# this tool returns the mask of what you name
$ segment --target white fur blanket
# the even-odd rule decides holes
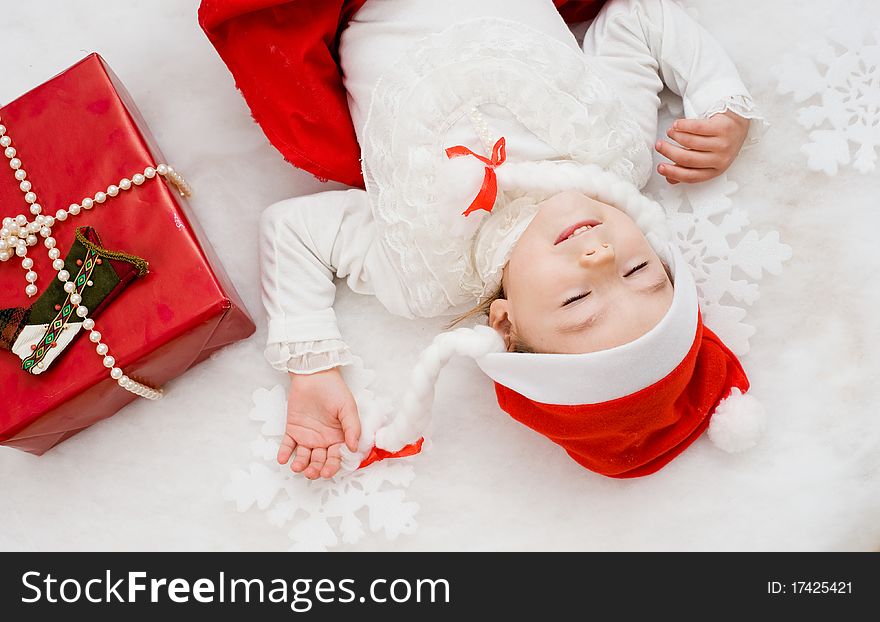
[[[4,6],[4,62],[0,101],[7,102],[95,49],[102,54],[130,89],[172,165],[185,173],[195,190],[192,206],[232,276],[259,326],[256,336],[224,350],[168,386],[165,400],[137,402],[39,458],[0,447],[0,550],[128,549],[269,550],[335,547],[342,550],[866,550],[880,545],[880,425],[875,414],[880,400],[880,324],[876,317],[880,294],[876,239],[880,226],[879,134],[880,28],[880,4],[873,2],[686,2],[700,22],[723,43],[773,126],[760,145],[745,152],[723,178],[702,186],[668,188],[661,179],[648,186],[678,217],[682,236],[723,269],[706,278],[703,297],[715,301],[722,335],[751,350],[742,360],[770,418],[761,446],[743,454],[725,455],[702,438],[666,468],[647,478],[624,482],[591,475],[549,442],[511,420],[496,407],[489,382],[470,361],[452,361],[439,380],[430,445],[422,455],[394,465],[386,462],[346,483],[309,485],[272,467],[273,421],[283,403],[286,378],[262,361],[265,321],[259,297],[256,239],[258,214],[271,202],[329,187],[286,165],[252,121],[230,75],[196,24],[197,0],[158,0],[148,3],[50,0]],[[337,300],[342,332],[375,375],[374,396],[389,395],[442,324],[442,320],[409,321],[389,316],[375,300],[354,295],[342,286]],[[349,371],[364,400],[367,376]]]

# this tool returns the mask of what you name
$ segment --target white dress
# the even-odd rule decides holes
[[[461,145],[488,156],[497,137],[505,136],[508,161],[562,160],[598,164],[641,189],[650,177],[660,92],[665,86],[682,96],[686,118],[706,117],[728,109],[753,120],[746,144],[756,142],[766,125],[722,47],[671,0],[610,0],[588,28],[581,48],[550,0],[367,0],[340,38],[340,57],[351,113],[361,150],[366,189],[331,191],[286,200],[268,207],[261,218],[261,265],[263,300],[269,323],[266,356],[274,368],[307,374],[352,361],[338,328],[332,306],[335,295],[334,276],[345,279],[354,292],[375,295],[391,313],[411,317],[456,313],[473,305],[484,288],[471,253],[475,231],[490,214],[480,211],[463,218],[461,214],[480,187],[484,166],[473,157],[446,159],[444,148]],[[514,226],[501,215],[492,220],[493,227]]]

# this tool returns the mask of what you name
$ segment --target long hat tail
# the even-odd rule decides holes
[[[396,410],[387,417],[367,417],[362,420],[362,432],[358,452],[345,458],[344,465],[348,470],[355,470],[364,458],[375,453],[377,448],[386,456],[418,442],[430,422],[436,381],[442,369],[453,356],[459,355],[477,358],[492,352],[503,351],[505,347],[503,339],[495,330],[487,326],[477,326],[473,328],[461,328],[439,334],[421,354],[412,372],[409,387]]]

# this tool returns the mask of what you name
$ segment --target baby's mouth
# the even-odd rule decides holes
[[[568,227],[562,231],[554,243],[556,245],[580,234],[589,231],[593,228],[602,224],[601,222],[593,219],[578,222]]]

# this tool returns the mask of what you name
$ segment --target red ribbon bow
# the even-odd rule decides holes
[[[447,147],[446,152],[447,157],[451,159],[455,157],[466,156],[474,156],[486,165],[483,183],[480,191],[467,209],[462,214],[467,217],[471,212],[478,210],[492,211],[497,194],[497,181],[494,169],[505,162],[506,158],[505,137],[500,137],[493,147],[491,158],[484,157],[463,146]]]
[[[416,442],[407,445],[398,451],[392,452],[373,446],[368,454],[359,465],[358,469],[364,468],[370,464],[389,458],[398,458],[411,456],[420,452],[424,441],[424,437],[420,437]]]

